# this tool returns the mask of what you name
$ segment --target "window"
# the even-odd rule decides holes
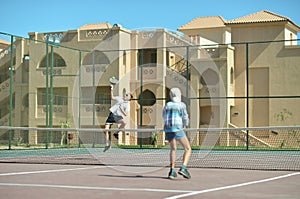
[[[157,63],[157,49],[141,49],[143,50],[139,50],[138,53],[139,59],[139,63],[138,63],[139,65],[144,64],[150,64]]]
[[[81,93],[82,93],[81,102],[83,104],[94,104],[92,103],[99,104],[111,104],[110,91],[110,87],[104,86],[102,87],[97,87],[96,92],[95,91],[92,87],[83,87]]]
[[[110,94],[108,93],[96,93],[95,100],[95,104],[111,104]]]
[[[234,71],[232,67],[231,66],[230,73],[230,83],[233,84],[234,82]]]
[[[126,60],[127,62],[126,57],[126,51],[124,49],[123,54],[123,65],[126,66]]]
[[[143,91],[141,95],[139,97],[138,103],[143,106],[153,106],[156,102],[156,98],[154,94],[154,93],[147,89],[148,90]]]
[[[53,67],[66,67],[66,64],[63,58],[59,55],[55,53],[54,54],[54,60]],[[47,63],[46,64],[47,59],[46,55],[41,62],[39,67],[41,68],[45,68]],[[52,66],[51,65],[51,55],[49,52],[48,57],[48,67]]]
[[[199,35],[189,35],[190,39],[190,41],[196,44],[200,44],[200,39]]]
[[[205,70],[201,77],[200,82],[203,85],[215,85],[219,82],[219,78],[218,73],[217,73],[211,69],[207,69],[206,72]]]
[[[53,88],[53,105],[67,105],[68,103],[68,95],[67,97],[68,89],[63,87],[62,87],[60,88]],[[37,91],[37,101],[38,105],[46,105],[47,100],[46,95],[46,88],[38,88]],[[48,89],[48,102],[50,105],[50,89]]]
[[[107,56],[107,55],[102,52],[98,51],[94,51],[90,53],[89,53],[85,56],[83,61],[83,65],[87,65],[100,64],[109,64],[110,62]]]
[[[23,98],[22,103],[24,107],[28,108],[29,106],[29,94],[26,94]]]
[[[151,53],[150,57],[151,55],[150,62],[151,63],[156,63],[157,61],[157,54],[155,51],[154,53]]]

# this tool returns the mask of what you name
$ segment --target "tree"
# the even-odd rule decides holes
[[[67,144],[68,142],[68,131],[62,131],[61,134],[61,145]],[[61,128],[70,128],[71,126],[70,121],[67,119],[66,121],[62,121],[60,122]]]

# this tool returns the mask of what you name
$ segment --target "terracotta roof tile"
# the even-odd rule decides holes
[[[278,15],[279,14],[271,13],[273,12],[263,10],[263,11],[258,12],[245,16],[228,21],[227,24],[235,24],[252,23],[256,23],[271,22],[288,21],[290,21],[290,19],[286,17]]]
[[[80,27],[79,29],[81,30],[85,30],[98,29],[105,29],[113,27],[108,23],[106,21],[106,23],[90,24],[86,24]]]
[[[224,19],[220,16],[210,16],[206,17],[202,17],[196,18],[188,23],[178,28],[179,31],[183,30],[192,29],[214,28],[221,27],[225,27],[226,20]]]
[[[6,45],[10,44],[10,42],[3,40],[0,39],[0,43],[3,44],[8,44]]]

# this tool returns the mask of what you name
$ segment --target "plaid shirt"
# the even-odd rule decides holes
[[[167,132],[176,132],[181,131],[184,126],[187,127],[189,123],[189,120],[186,108],[186,105],[182,102],[173,102],[171,101],[166,104],[163,110],[164,127],[164,131]]]

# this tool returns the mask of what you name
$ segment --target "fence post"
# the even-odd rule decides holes
[[[13,75],[14,71],[13,67],[14,61],[13,51],[14,53],[13,44],[14,36],[11,36],[10,53],[10,103],[9,108],[10,106],[9,115],[9,126],[12,127],[13,123],[12,118],[13,120],[13,87],[12,89],[13,83]],[[9,131],[9,150],[11,149],[12,139],[12,135],[13,131],[11,128]]]
[[[248,131],[249,123],[249,62],[248,58],[249,48],[249,44],[247,41],[246,46],[246,123],[247,131],[245,132],[247,132],[246,136],[247,134],[246,143],[246,149],[249,150],[249,129]]]

